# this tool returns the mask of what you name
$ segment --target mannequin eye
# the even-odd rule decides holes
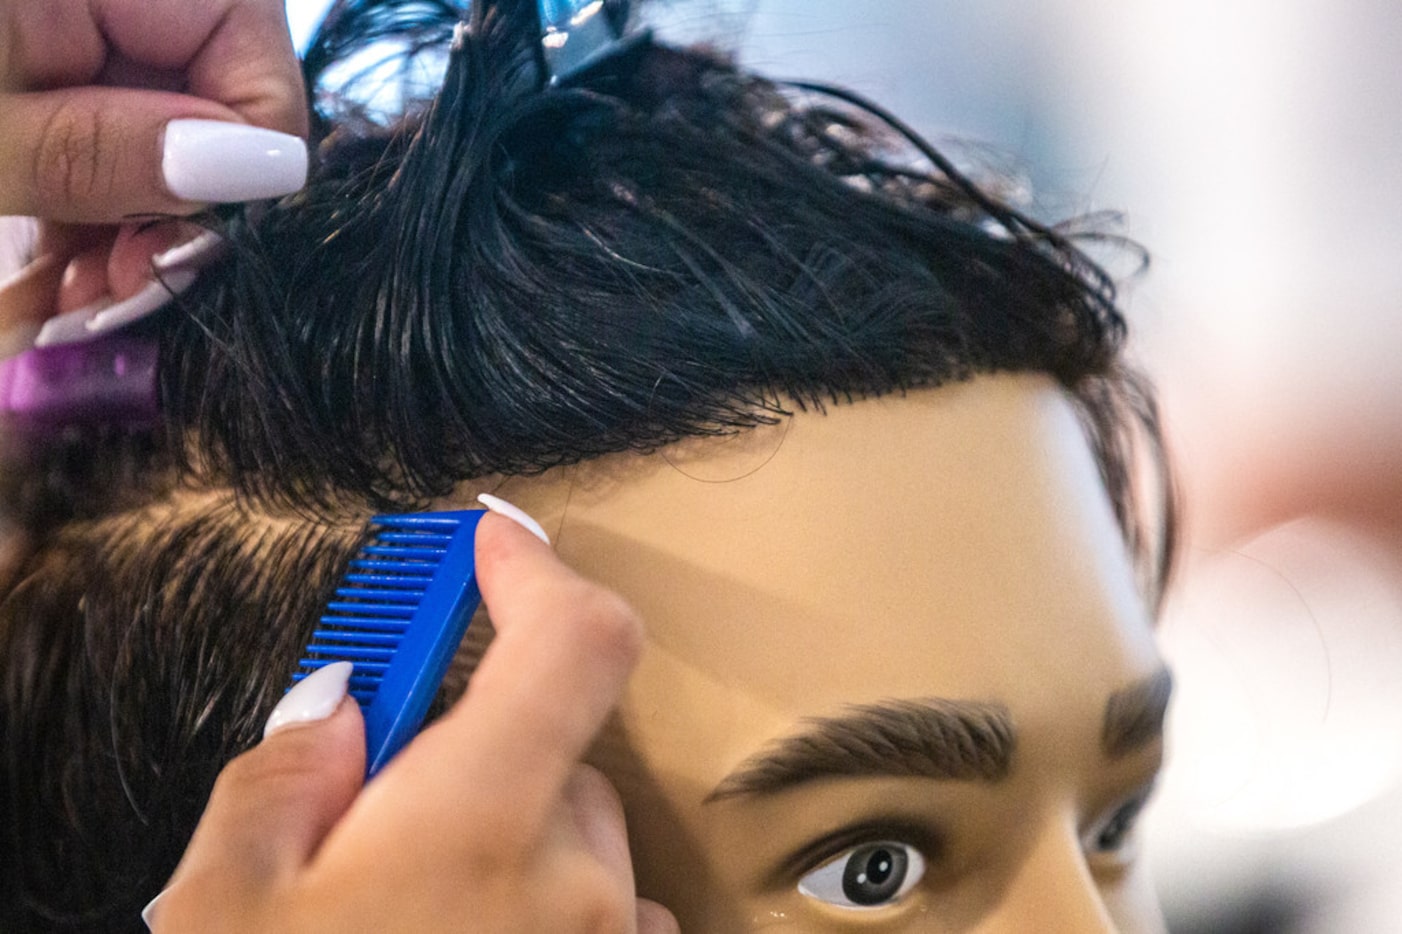
[[[925,860],[921,852],[907,844],[891,841],[881,841],[850,848],[801,878],[797,887],[801,894],[835,906],[857,909],[871,909],[890,905],[905,895],[919,882],[925,871]]]
[[[1151,796],[1151,789],[1146,789],[1123,803],[1092,828],[1083,841],[1084,850],[1092,856],[1108,857],[1121,862],[1127,862],[1133,858],[1135,831],[1140,817]]]

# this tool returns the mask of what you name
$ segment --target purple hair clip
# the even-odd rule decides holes
[[[217,233],[208,232],[155,257],[151,263],[157,275],[144,289],[120,302],[108,296],[82,308],[47,318],[26,351],[0,363],[0,427],[32,435],[57,431],[71,425],[112,424],[139,429],[156,423],[159,413],[157,382],[157,339],[121,333],[127,328],[157,312],[193,284],[202,268],[225,254],[225,241]],[[53,258],[42,258],[0,287],[0,324],[7,318],[30,322],[53,299],[49,292],[58,286]],[[6,333],[26,333],[23,325]],[[0,354],[12,348],[0,344]]]
[[[0,422],[26,433],[45,433],[80,424],[117,424],[130,427],[145,427],[156,423],[159,412],[157,385],[158,344],[154,338],[111,336],[80,343],[34,348],[0,364]]]

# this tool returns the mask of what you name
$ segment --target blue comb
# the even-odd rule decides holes
[[[293,679],[294,684],[321,667],[344,660],[354,663],[349,689],[364,713],[367,743],[367,778],[374,775],[418,730],[480,601],[474,566],[475,530],[484,510],[377,516],[370,520],[366,543],[355,558],[314,632]]]

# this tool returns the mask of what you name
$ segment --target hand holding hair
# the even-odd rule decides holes
[[[189,216],[211,202],[235,202],[277,197],[299,190],[306,181],[308,114],[300,67],[289,35],[284,0],[0,0],[0,179],[0,215],[25,215],[43,219],[35,261],[20,280],[0,284],[0,359],[25,349],[56,314],[113,307],[108,326],[148,313],[193,282],[193,274],[165,266],[199,230],[175,222],[147,225],[119,222],[159,215]]]
[[[641,623],[618,596],[576,575],[528,531],[499,516],[486,516],[477,531],[477,569],[497,633],[464,698],[402,751],[363,791],[364,739],[359,709],[336,688],[336,672],[327,671],[331,689],[277,712],[265,742],[233,761],[220,775],[199,826],[170,884],[147,917],[153,931],[631,931],[658,934],[679,930],[669,911],[636,897],[621,804],[604,776],[579,762],[618,699],[640,652]]]
[[[281,0],[0,0],[0,124],[6,131],[0,143],[0,212],[77,223],[112,223],[132,214],[191,214],[208,201],[240,201],[289,193],[300,188],[305,171],[305,149],[299,174],[292,137],[305,137],[308,121],[302,83]],[[289,150],[281,159],[268,153],[280,145]]]

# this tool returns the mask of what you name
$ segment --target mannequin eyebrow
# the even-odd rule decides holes
[[[1112,759],[1125,756],[1161,738],[1173,685],[1172,675],[1166,667],[1162,667],[1151,675],[1112,694],[1106,704],[1102,728],[1101,745],[1105,754]]]
[[[804,729],[746,760],[709,793],[706,802],[742,796],[774,793],[819,779],[838,777],[917,777],[944,780],[996,782],[1006,776],[1011,765],[1015,742],[1012,718],[1006,707],[997,704],[930,698],[888,701],[852,707],[838,717],[806,719]]]

